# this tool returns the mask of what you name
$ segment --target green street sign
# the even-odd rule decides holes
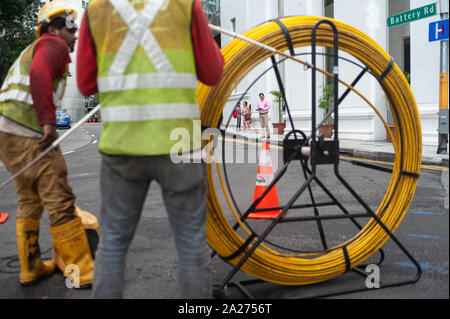
[[[399,25],[428,17],[433,16],[437,14],[437,3],[432,3],[432,4],[421,7],[408,11],[391,16],[387,17],[387,23],[388,27],[391,27]]]

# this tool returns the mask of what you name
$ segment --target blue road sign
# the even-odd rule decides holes
[[[445,19],[447,20],[444,20],[433,22],[429,24],[429,42],[442,40],[449,39],[449,19]]]

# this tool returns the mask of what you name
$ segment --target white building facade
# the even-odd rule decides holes
[[[423,145],[437,145],[438,139],[439,84],[440,46],[439,41],[428,42],[428,23],[440,20],[438,2],[436,15],[431,17],[392,27],[387,27],[387,17],[433,3],[437,0],[273,0],[220,0],[220,23],[223,28],[242,33],[268,20],[285,16],[327,16],[348,24],[366,33],[390,54],[403,72],[409,76],[411,88],[416,100],[421,120],[423,141]],[[340,137],[362,140],[386,140],[386,129],[376,114],[362,99],[351,93],[340,106]],[[280,64],[280,71],[285,87],[287,99],[296,128],[310,132],[311,108],[311,71],[292,61],[288,61]],[[223,117],[226,122],[236,102],[241,98],[252,104],[252,116],[256,124],[258,116],[255,106],[258,100],[258,93],[263,92],[272,102],[274,97],[268,93],[273,90],[278,91],[278,85],[273,71],[264,76],[244,94],[256,77],[272,65],[269,59],[257,67],[244,78],[230,97],[224,109]],[[387,101],[377,80],[366,74],[357,85],[357,89],[367,97],[383,116],[389,124],[393,124]],[[350,84],[360,71],[349,63],[340,61],[340,78]],[[278,108],[273,101],[269,115],[272,122],[278,122]],[[326,79],[318,74],[316,92],[319,99]],[[324,57],[318,57],[318,67],[326,68],[330,62]],[[222,34],[221,43],[224,48],[232,39]],[[296,53],[311,51],[309,47],[296,49]],[[317,108],[318,120],[323,116],[323,110]],[[344,52],[340,51],[342,57],[354,59]],[[310,61],[309,56],[302,56],[303,60]]]

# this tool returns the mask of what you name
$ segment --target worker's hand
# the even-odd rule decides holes
[[[42,151],[43,151],[55,141],[58,137],[55,125],[45,124],[43,126],[44,136],[38,141],[38,145],[41,150]]]

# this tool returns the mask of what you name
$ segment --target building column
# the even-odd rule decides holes
[[[311,77],[312,72],[309,68],[305,70],[304,66],[294,61],[289,60],[284,63],[286,96],[289,104],[291,114],[293,117],[295,129],[299,129],[309,133],[311,132],[311,110],[312,100]],[[284,16],[324,16],[324,0],[301,0],[299,1],[284,1]],[[321,87],[324,82],[324,78],[322,74],[317,71],[316,80],[316,90],[317,94],[316,99],[320,98]],[[295,48],[295,53],[311,52],[311,46]],[[318,68],[324,68],[325,60],[322,56],[317,56],[316,60]],[[311,59],[310,55],[303,55],[299,58],[311,64]],[[317,121],[321,120],[323,116],[321,110],[317,110]],[[285,116],[287,121],[286,126],[286,131],[290,131],[291,125]],[[318,47],[316,52],[323,52],[322,48]]]
[[[387,51],[388,37],[387,23],[386,23],[388,8],[388,0],[363,0],[359,1],[345,0],[334,0],[334,19],[345,22],[367,34],[383,48]],[[350,94],[342,103],[339,110],[340,118],[340,137],[365,140],[384,140],[386,136],[386,131],[382,122],[371,108],[359,97],[354,94]],[[366,75],[357,85],[358,90],[376,107],[385,120],[387,119],[387,101],[383,92],[376,79],[370,76]],[[361,70],[345,62],[340,61],[340,78],[350,84]],[[348,54],[344,53],[342,57],[352,57]]]
[[[414,21],[410,23],[411,37],[410,36],[411,50],[411,88],[417,104],[421,120],[422,132],[422,141],[424,145],[438,145],[438,117],[437,113],[439,110],[439,93],[440,45],[439,41],[428,42],[428,33],[429,23],[440,20],[440,18],[437,11],[437,15]],[[428,5],[437,1],[423,0],[410,0],[410,8],[413,9]]]

